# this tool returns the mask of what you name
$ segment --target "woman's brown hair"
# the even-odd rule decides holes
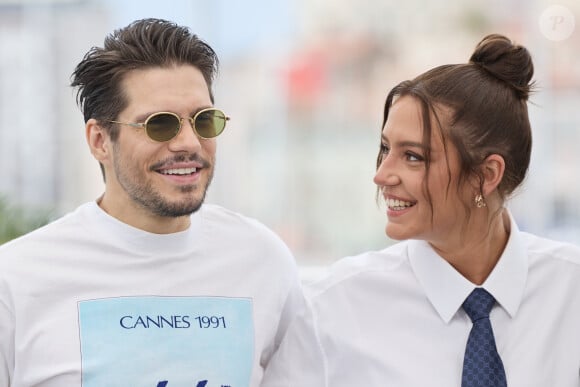
[[[412,80],[404,81],[393,88],[387,96],[384,111],[383,128],[388,118],[390,108],[397,98],[408,95],[416,99],[421,106],[423,125],[423,143],[429,151],[432,131],[431,117],[435,117],[441,128],[441,135],[457,149],[460,161],[459,183],[465,182],[470,176],[479,176],[480,187],[484,179],[479,165],[491,154],[497,154],[503,157],[505,164],[504,175],[498,187],[498,192],[504,201],[525,179],[530,161],[532,138],[527,106],[527,101],[533,86],[532,78],[534,70],[530,54],[525,47],[515,44],[503,35],[493,34],[485,37],[478,44],[468,63],[439,66],[424,73]],[[442,109],[449,112],[443,121],[436,113]],[[382,163],[382,150],[377,157],[377,168]],[[429,152],[426,156],[426,172],[429,170]],[[426,195],[430,198],[425,180]]]

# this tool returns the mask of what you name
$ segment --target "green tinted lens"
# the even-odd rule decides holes
[[[215,109],[208,110],[202,111],[196,115],[195,120],[195,129],[197,133],[200,137],[207,138],[212,138],[217,136],[222,133],[225,127],[227,118],[223,112],[219,110]]]
[[[169,141],[176,136],[180,128],[180,119],[176,116],[166,113],[153,114],[148,118],[145,124],[147,135],[152,139],[159,142]]]

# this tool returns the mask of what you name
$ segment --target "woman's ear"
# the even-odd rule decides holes
[[[101,127],[95,119],[89,119],[86,123],[85,127],[86,135],[86,139],[93,157],[102,164],[105,163],[110,156],[110,152],[109,148],[110,138],[107,131]]]
[[[503,178],[505,170],[505,162],[503,157],[497,154],[492,154],[485,159],[481,165],[481,170],[483,178],[482,191],[483,196],[486,197],[492,193],[499,185]]]

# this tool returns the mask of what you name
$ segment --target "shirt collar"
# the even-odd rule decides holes
[[[85,218],[84,223],[87,227],[91,227],[91,231],[95,236],[99,235],[102,240],[110,241],[113,245],[128,249],[135,253],[140,253],[146,255],[166,255],[190,250],[199,246],[200,236],[204,230],[203,223],[203,212],[205,209],[205,204],[196,212],[190,216],[190,226],[184,231],[166,234],[158,234],[152,233],[136,228],[125,223],[110,215],[99,206],[95,200],[87,203],[80,208],[81,213]]]
[[[417,278],[424,290],[429,300],[443,320],[448,323],[459,309],[464,301],[476,286],[460,274],[444,259],[437,254],[427,242],[418,240],[409,241],[409,257],[411,266]],[[527,256],[519,230],[511,214],[508,212],[511,228],[510,236],[504,251],[495,267],[481,287],[485,288],[508,313],[512,318],[516,314],[522,299],[527,278],[528,266]]]

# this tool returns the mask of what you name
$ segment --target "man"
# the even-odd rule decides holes
[[[72,83],[86,123],[86,137],[91,153],[100,164],[105,182],[105,192],[98,200],[82,205],[76,211],[0,248],[0,386],[66,387],[71,386],[170,387],[174,386],[221,387],[257,386],[291,318],[302,299],[294,261],[286,246],[270,231],[257,222],[214,205],[202,204],[215,167],[216,137],[224,131],[228,117],[213,105],[212,85],[218,62],[213,50],[185,28],[163,20],[145,18],[107,36],[103,48],[92,48],[73,72]]]

